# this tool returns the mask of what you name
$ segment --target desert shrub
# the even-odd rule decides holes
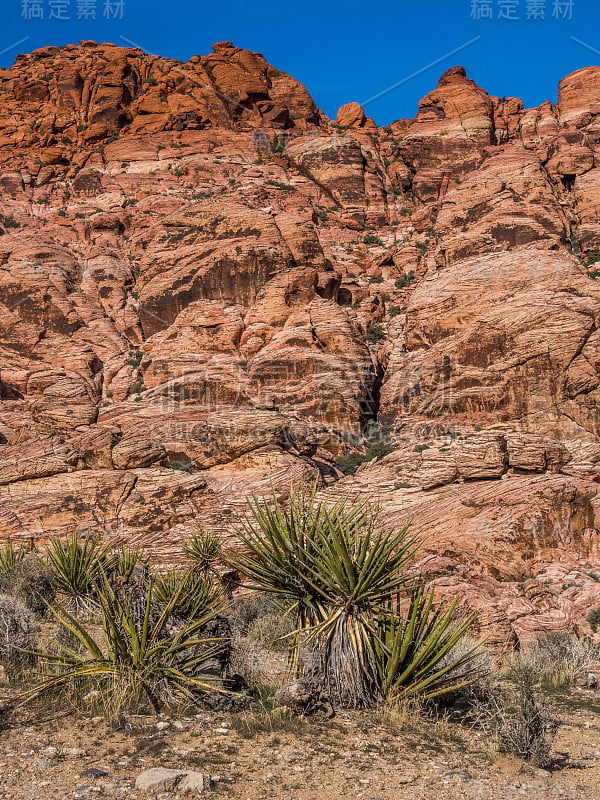
[[[218,535],[210,532],[197,529],[191,535],[184,543],[183,549],[190,562],[192,570],[206,576],[217,574],[216,568],[221,559],[221,540]]]
[[[194,619],[203,615],[205,606],[216,604],[224,607],[223,595],[221,587],[215,583],[211,577],[191,569],[182,572],[174,570],[154,576],[152,583],[152,601],[161,608],[165,608],[170,602],[172,616],[187,619]],[[177,604],[172,602],[172,598],[178,596]]]
[[[591,611],[588,616],[588,621],[593,632],[596,633],[600,625],[600,607]]]
[[[578,639],[567,634],[552,634],[539,638],[528,648],[515,655],[512,661],[513,668],[520,669],[528,669],[537,675],[542,686],[549,689],[571,686],[579,679],[585,677],[595,665],[600,658],[600,647],[588,641]]]
[[[46,548],[46,556],[51,572],[51,578],[57,592],[66,603],[69,609],[77,611],[88,611],[97,603],[96,586],[103,577],[109,574],[114,566],[115,560],[109,551],[109,547],[90,536],[79,538],[76,533],[61,539],[53,539]]]
[[[194,470],[192,462],[180,460],[176,460],[169,463],[168,466],[171,469],[186,472],[192,474]]]
[[[314,491],[308,495],[291,494],[289,509],[282,508],[274,495],[271,505],[251,502],[251,512],[240,537],[248,552],[229,555],[230,564],[252,580],[253,587],[277,596],[287,615],[294,617],[294,636],[290,638],[292,665],[297,674],[301,671],[300,648],[305,647],[311,656],[306,661],[315,679],[321,679],[333,699],[342,706],[359,707],[370,706],[388,692],[386,674],[394,674],[389,684],[396,689],[403,685],[404,674],[416,693],[422,689],[434,694],[434,681],[425,683],[425,677],[449,650],[449,635],[455,644],[463,633],[452,619],[453,607],[447,615],[432,614],[430,597],[405,623],[395,604],[399,592],[409,589],[419,591],[406,569],[417,549],[416,539],[408,535],[408,528],[389,530],[380,528],[376,511],[364,503],[353,505],[343,499],[329,507],[317,502]],[[401,630],[404,643],[413,644],[414,661],[404,662],[402,673],[395,673],[388,663],[398,661],[395,641]],[[380,634],[384,624],[389,634],[384,642]],[[427,640],[421,641],[419,634],[427,629]]]
[[[0,578],[6,578],[10,576],[17,566],[25,557],[27,553],[27,549],[21,545],[17,546],[11,539],[9,539],[0,546]]]
[[[50,571],[46,563],[34,553],[28,554],[17,563],[9,576],[0,577],[0,590],[9,594],[21,602],[33,613],[39,617],[47,617],[49,605],[54,601],[55,591]]]
[[[234,673],[240,674],[249,686],[256,688],[279,685],[285,677],[286,658],[282,656],[289,650],[289,639],[294,633],[293,620],[288,616],[284,616],[280,606],[270,595],[259,593],[249,598],[239,599],[232,604],[229,617],[232,637],[232,644],[230,669]]]
[[[253,622],[261,615],[269,612],[273,602],[273,598],[268,594],[261,592],[257,592],[248,597],[239,597],[233,600],[230,606],[229,615],[231,628],[234,635],[245,636]]]
[[[346,455],[340,456],[336,459],[336,466],[344,475],[354,474],[360,464],[371,461],[375,458],[379,459],[384,457],[393,451],[394,447],[390,439],[389,429],[374,422],[369,422],[365,429],[363,436],[363,443],[366,449],[364,453],[351,453]]]
[[[385,333],[384,329],[380,326],[374,323],[367,326],[366,340],[370,343],[377,343],[385,338]]]
[[[31,663],[40,627],[33,613],[21,602],[16,598],[5,595],[0,595],[0,660],[6,671],[7,675],[14,676],[26,665]]]
[[[585,265],[589,267],[591,265],[597,263],[600,259],[600,252],[596,251],[592,251],[586,254],[585,261]]]
[[[337,457],[335,463],[337,468],[345,475],[350,475],[355,473],[359,466],[367,461],[366,455],[358,452],[355,452]]]
[[[510,671],[510,682],[504,685],[498,683],[490,685],[486,697],[477,704],[475,715],[477,723],[491,743],[501,752],[509,753],[535,765],[542,766],[548,762],[553,742],[560,723],[553,710],[539,690],[536,674],[531,667],[520,665]]]
[[[401,289],[411,286],[415,283],[415,275],[413,269],[407,273],[403,273],[400,277],[396,279],[395,284],[396,288]]]
[[[223,645],[220,638],[205,634],[207,627],[221,612],[221,605],[216,599],[209,601],[195,619],[173,625],[174,612],[179,607],[185,586],[181,583],[158,614],[154,614],[152,581],[145,594],[142,607],[124,592],[117,591],[107,578],[102,578],[97,593],[98,611],[101,627],[76,618],[63,607],[57,606],[52,609],[57,622],[75,637],[79,646],[76,650],[57,641],[58,653],[43,652],[39,657],[48,674],[43,680],[24,694],[25,698],[58,693],[78,708],[86,702],[99,706],[109,715],[115,715],[126,709],[140,710],[148,706],[157,713],[166,708],[195,703],[206,693],[220,688],[218,678],[203,673],[203,667],[214,659]]]

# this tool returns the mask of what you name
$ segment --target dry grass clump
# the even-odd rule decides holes
[[[600,646],[589,641],[576,638],[566,634],[552,634],[538,638],[531,646],[514,655],[512,661],[515,668],[521,667],[529,670],[536,675],[542,687],[549,690],[569,687],[586,677],[589,672],[594,669],[600,660]]]
[[[230,668],[231,672],[241,675],[249,687],[278,687],[286,677],[286,654],[289,648],[289,642],[294,630],[292,621],[283,615],[281,609],[272,598],[264,594],[259,594],[246,599],[235,601],[231,606],[229,618],[231,627],[232,643]]]
[[[8,677],[17,678],[23,669],[34,661],[33,652],[36,648],[40,626],[34,614],[18,599],[5,595],[0,595],[0,661],[4,667]]]
[[[477,703],[475,710],[476,723],[486,736],[491,744],[500,752],[512,754],[536,766],[544,766],[549,761],[552,745],[560,724],[558,717],[539,687],[538,676],[530,666],[521,664],[513,665],[504,683],[497,681],[488,687],[487,695]]]
[[[53,602],[55,598],[55,591],[50,570],[47,564],[34,553],[28,553],[16,561],[8,573],[0,571],[0,591],[17,599],[21,602],[35,615],[40,619],[46,617],[48,613],[48,608]]]

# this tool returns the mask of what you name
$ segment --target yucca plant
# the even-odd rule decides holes
[[[388,602],[387,607],[376,619],[376,643],[380,682],[382,693],[387,700],[392,702],[413,696],[429,699],[460,690],[481,677],[481,650],[478,642],[465,649],[456,648],[470,630],[475,619],[475,613],[456,618],[457,602],[456,598],[444,611],[441,607],[434,608],[434,588],[428,588],[420,580],[413,591],[408,609],[405,616],[397,612],[402,599],[400,595]]]
[[[0,548],[0,577],[8,577],[12,574],[19,563],[24,559],[28,552],[27,548],[22,545],[15,545],[11,539],[7,539]]]
[[[216,603],[224,606],[223,594],[220,586],[216,584],[210,575],[204,575],[190,569],[184,572],[171,571],[155,575],[152,581],[152,599],[158,606],[162,608],[172,601],[173,596],[179,597],[177,604],[172,605],[171,615],[187,619],[194,619],[203,615],[205,607]]]
[[[240,537],[249,552],[229,556],[230,564],[251,579],[254,588],[278,595],[285,605],[286,613],[296,615],[296,633],[292,645],[292,666],[298,672],[300,643],[303,637],[313,646],[318,665],[334,698],[342,704],[356,707],[370,705],[380,695],[374,618],[396,594],[411,582],[406,568],[417,548],[416,539],[408,535],[408,527],[397,530],[379,530],[377,512],[365,503],[354,504],[342,499],[330,507],[318,502],[314,491],[304,496],[292,493],[288,511],[283,509],[274,495],[270,506],[253,501],[250,505],[250,513]]]
[[[127,545],[123,545],[115,550],[112,550],[110,554],[113,560],[112,567],[112,574],[119,577],[125,578],[129,578],[137,565],[146,563],[142,550]]]
[[[142,609],[124,592],[118,592],[105,576],[96,587],[102,630],[101,635],[59,605],[50,609],[60,625],[76,641],[76,648],[58,642],[59,654],[38,654],[50,672],[42,681],[23,695],[26,700],[46,693],[64,692],[69,699],[78,704],[82,698],[93,698],[112,716],[127,708],[137,709],[146,701],[156,713],[168,707],[195,702],[204,693],[220,689],[220,682],[213,675],[203,675],[203,667],[220,652],[223,643],[219,638],[204,635],[203,630],[222,610],[221,601],[215,597],[208,600],[196,618],[174,626],[171,622],[185,588],[183,583],[167,598],[164,606],[158,613],[153,603],[153,585],[150,581]]]
[[[57,592],[65,602],[67,608],[78,612],[88,611],[97,604],[96,587],[103,577],[110,573],[116,562],[115,558],[110,552],[109,546],[101,543],[90,535],[80,539],[75,533],[62,539],[52,539],[47,547],[45,554],[51,570],[51,577]]]
[[[191,569],[203,575],[216,575],[216,566],[220,562],[222,555],[221,539],[217,534],[197,528],[184,543],[183,548],[191,564]]]

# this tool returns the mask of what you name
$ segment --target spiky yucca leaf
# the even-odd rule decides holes
[[[207,603],[195,619],[173,627],[174,610],[180,605],[184,587],[181,583],[157,615],[152,602],[153,587],[150,581],[142,611],[123,593],[116,591],[106,578],[102,578],[97,592],[102,628],[101,636],[60,606],[51,609],[58,622],[77,641],[77,650],[59,643],[60,654],[37,654],[52,672],[36,686],[22,695],[26,699],[48,692],[65,691],[73,702],[84,696],[96,696],[108,714],[115,714],[125,708],[137,708],[145,699],[157,713],[166,707],[195,701],[200,694],[220,688],[219,680],[202,673],[203,666],[221,651],[222,640],[204,635],[202,629],[222,611],[222,603],[216,598]]]
[[[482,676],[479,661],[481,652],[479,643],[456,654],[455,648],[470,630],[475,618],[475,613],[460,618],[456,617],[457,599],[444,610],[440,607],[434,608],[434,588],[428,589],[421,580],[412,593],[409,607],[405,617],[397,612],[401,597],[388,603],[388,608],[379,615],[376,621],[379,674],[383,695],[390,700],[417,695],[425,699],[432,698],[464,688]]]
[[[0,576],[7,577],[12,573],[20,562],[24,559],[27,554],[27,548],[22,545],[17,546],[10,538],[0,548]]]
[[[190,569],[184,572],[171,571],[155,575],[152,582],[152,599],[159,607],[165,607],[175,595],[179,598],[177,604],[172,606],[171,615],[193,620],[204,613],[204,608],[215,603],[224,605],[223,593],[220,585],[216,584],[210,575],[205,575]]]
[[[221,540],[217,534],[197,528],[184,543],[183,548],[191,563],[191,568],[200,573],[206,575],[215,573],[215,569],[221,558],[222,551]]]
[[[124,545],[110,552],[113,558],[112,573],[117,576],[122,577],[129,577],[137,565],[146,563],[143,551],[140,549],[126,545]]]
[[[330,507],[317,502],[314,489],[308,496],[291,494],[288,511],[283,509],[275,496],[269,506],[253,501],[250,506],[250,516],[240,537],[249,552],[229,556],[230,563],[251,580],[255,588],[278,595],[286,606],[286,613],[295,615],[297,629],[292,644],[292,667],[298,671],[300,641],[307,637],[316,649],[315,656],[334,696],[345,705],[362,706],[371,704],[379,695],[373,618],[393,596],[410,582],[406,567],[416,551],[416,538],[408,536],[408,528],[388,532],[379,528],[377,513],[365,503],[351,504],[345,497]]]
[[[116,559],[110,553],[109,546],[101,543],[95,538],[88,536],[81,538],[75,533],[62,539],[54,539],[47,545],[45,554],[51,570],[51,577],[58,594],[64,598],[67,606],[70,610],[84,611],[97,604],[96,587],[103,577],[110,573],[115,565]]]

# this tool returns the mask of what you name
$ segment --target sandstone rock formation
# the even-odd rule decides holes
[[[600,260],[600,68],[582,69],[560,82],[558,105],[526,110],[518,99],[491,97],[455,66],[420,104],[417,116],[379,129],[357,102],[345,105],[332,123],[317,109],[306,89],[256,55],[224,42],[184,64],[129,49],[89,42],[22,55],[0,77],[0,510],[2,536],[35,541],[76,529],[142,545],[165,562],[181,558],[181,541],[196,521],[232,537],[249,495],[287,494],[291,484],[319,482],[324,498],[349,493],[378,500],[389,522],[411,523],[424,539],[420,567],[445,592],[480,610],[481,623],[496,646],[514,646],[543,631],[591,633],[586,616],[600,605],[600,287],[595,266]],[[355,475],[341,475],[343,456],[365,454]],[[386,441],[374,456],[363,434],[376,430]]]

